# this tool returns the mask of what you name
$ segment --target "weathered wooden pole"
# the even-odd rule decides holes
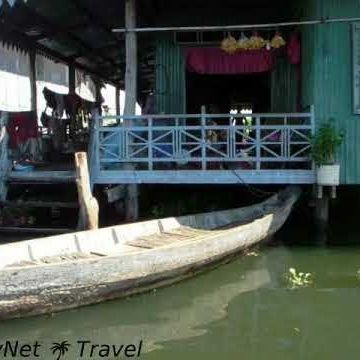
[[[36,75],[36,54],[35,50],[31,50],[29,54],[30,66],[30,73],[29,80],[30,78],[31,104],[31,111],[35,112],[35,113],[37,117],[37,91],[36,80],[37,82]]]
[[[93,78],[95,85],[95,101],[98,107],[99,114],[101,117],[102,113],[102,104],[104,99],[103,99],[101,91],[101,82],[99,78],[97,77],[93,77]]]
[[[125,100],[124,115],[135,115],[137,95],[137,36],[135,31],[127,31],[125,35],[126,49],[126,61],[125,84]],[[131,184],[127,186],[127,194],[125,202],[126,220],[129,221],[136,221],[138,218],[138,186],[135,184]],[[136,28],[136,0],[125,0],[125,25],[126,29],[132,29]],[[126,121],[124,126],[132,126],[132,121]],[[133,169],[133,164],[128,164],[127,170]]]
[[[120,106],[120,88],[117,86],[116,85],[115,91],[116,107],[116,116],[120,116],[121,111]]]
[[[329,218],[330,214],[330,197],[328,193],[324,193],[322,187],[317,188],[317,197],[315,197],[314,218],[315,222],[316,230],[317,243],[324,245],[327,243],[328,237]]]
[[[126,93],[125,102],[124,115],[135,115],[136,104],[137,96],[137,34],[133,31],[128,31],[125,36],[126,46],[126,62],[125,85],[125,89]],[[125,24],[127,29],[134,29],[136,26],[136,0],[125,0]]]
[[[70,63],[68,69],[69,73],[68,74],[69,90],[69,94],[75,94],[76,92],[76,71],[75,67],[73,63]]]
[[[87,156],[85,152],[75,153],[76,179],[76,183],[78,191],[78,196],[80,208],[79,215],[79,222],[78,226],[79,230],[93,230],[98,229],[99,206],[97,200],[93,196],[91,190]]]

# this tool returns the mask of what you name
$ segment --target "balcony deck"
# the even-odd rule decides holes
[[[192,115],[169,115],[102,117],[97,118],[92,138],[90,154],[91,162],[91,176],[93,184],[235,184],[239,183],[254,184],[315,184],[315,173],[309,156],[311,148],[310,138],[314,131],[314,111],[306,113],[233,115],[228,114],[210,115],[206,114]]]

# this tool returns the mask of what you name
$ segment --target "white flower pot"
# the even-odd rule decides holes
[[[340,165],[338,164],[334,164],[332,165],[322,165],[317,167],[317,184],[323,186],[336,186],[340,185]]]

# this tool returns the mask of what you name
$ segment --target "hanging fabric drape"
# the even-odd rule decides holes
[[[273,70],[275,63],[275,57],[273,52],[265,49],[244,51],[229,55],[222,50],[217,48],[191,48],[186,50],[186,62],[188,71],[200,74],[218,75],[235,74],[251,74],[267,72]]]
[[[14,159],[19,160],[26,158],[28,160],[37,161],[42,160],[42,149],[38,127],[36,113],[32,111],[28,112],[9,112],[8,114],[7,131],[9,135],[9,141],[8,146],[11,151],[11,155]]]
[[[300,33],[298,32],[293,32],[290,37],[290,39],[288,43],[287,52],[288,59],[290,64],[295,65],[299,65],[301,62],[301,44]]]

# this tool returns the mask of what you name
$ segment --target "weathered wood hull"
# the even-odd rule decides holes
[[[182,280],[228,259],[246,249],[270,237],[283,225],[299,195],[298,189],[287,189],[282,193],[261,204],[242,209],[173,219],[167,219],[157,222],[148,222],[137,225],[148,231],[155,223],[162,233],[166,233],[168,225],[175,222],[200,228],[205,227],[212,230],[199,237],[149,249],[102,256],[98,258],[48,264],[8,267],[0,269],[0,320],[43,314],[73,308],[122,297],[167,285]],[[256,219],[246,224],[219,230],[215,226],[224,223],[223,218],[234,216],[236,211],[240,212],[239,221],[243,222],[252,219]],[[99,231],[99,236],[107,231],[115,238],[114,242],[119,241],[119,228],[122,238],[132,235],[125,232],[130,227],[126,225]],[[90,239],[92,232],[85,232],[74,235],[74,241],[79,249],[82,239]],[[37,239],[32,242],[26,242],[31,257],[37,246]],[[21,245],[5,245],[13,247],[7,251],[19,251]],[[59,241],[62,237],[47,238],[51,247],[51,241]],[[136,225],[131,225],[134,231]],[[3,246],[5,253],[7,249]]]

